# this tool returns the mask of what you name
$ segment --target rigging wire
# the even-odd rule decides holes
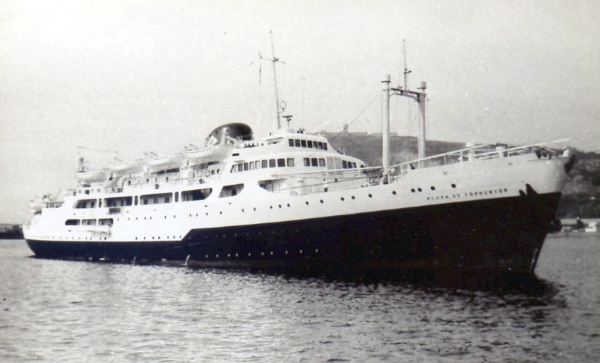
[[[368,103],[366,107],[364,107],[348,124],[347,123],[348,127],[354,123],[373,103],[373,102],[380,97],[379,92],[377,92],[377,93],[373,99]],[[329,140],[329,142],[334,141],[338,138],[340,134],[338,134]]]

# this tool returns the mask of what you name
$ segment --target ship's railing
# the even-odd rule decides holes
[[[535,154],[539,158],[551,158],[564,152],[547,147],[547,145],[563,142],[569,139],[563,139],[550,142],[533,144],[524,146],[512,147],[507,147],[506,145],[490,144],[479,145],[415,160],[400,163],[390,166],[395,171],[391,174],[396,174],[402,176],[410,171],[415,169],[466,162],[477,160],[484,160],[508,157],[529,154]]]

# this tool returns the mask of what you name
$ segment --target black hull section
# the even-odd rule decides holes
[[[507,273],[531,275],[560,198],[560,193],[539,195],[532,191],[521,196],[490,200],[429,206],[407,209],[258,225],[193,230],[180,242],[51,242],[27,240],[28,244],[37,256],[51,258],[67,258],[150,261],[170,260],[185,261],[191,266],[226,268],[244,268],[319,273],[340,273],[384,270],[405,271],[451,271],[500,274]]]

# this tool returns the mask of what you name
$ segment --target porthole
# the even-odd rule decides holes
[[[344,197],[339,198],[342,200],[340,201],[344,201],[345,200]]]
[[[453,183],[451,186],[453,187],[451,188],[456,188],[456,184]]]
[[[309,205],[309,202],[307,201],[304,203],[307,205]]]
[[[422,192],[422,189],[420,188],[417,189],[419,190],[417,191]]]
[[[355,200],[355,196],[350,197],[354,200]]]
[[[415,191],[414,187],[413,189],[412,187],[411,192],[414,193]]]
[[[369,198],[372,198],[372,194],[368,194]]]
[[[395,195],[397,194],[396,191],[393,191],[392,194]]]
[[[320,200],[320,203],[324,203],[323,200]]]
[[[435,188],[434,186],[431,186],[431,189],[432,191],[436,189]]]

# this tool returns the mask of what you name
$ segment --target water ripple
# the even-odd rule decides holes
[[[33,259],[23,243],[0,241],[0,275],[4,283],[0,287],[0,356],[3,361],[116,361],[186,361],[266,362],[423,361],[592,361],[600,355],[600,287],[596,277],[600,275],[600,245],[597,240],[572,240],[549,239],[540,259],[537,272],[540,279],[486,290],[399,281],[355,281],[230,271],[194,270],[178,267],[125,265]]]

